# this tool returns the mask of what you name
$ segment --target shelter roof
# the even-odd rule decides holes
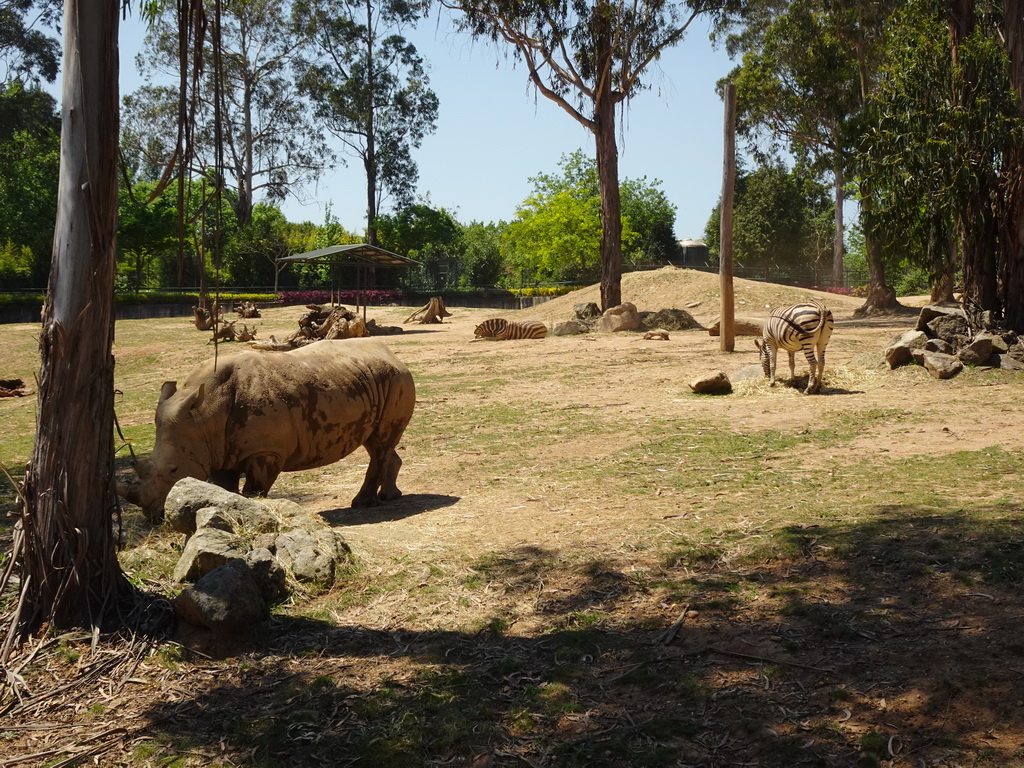
[[[280,263],[289,263],[305,261],[323,261],[342,266],[406,267],[415,266],[421,266],[420,262],[369,244],[350,244],[332,246],[312,251],[278,258],[276,261]]]

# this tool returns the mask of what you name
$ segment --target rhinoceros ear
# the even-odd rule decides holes
[[[165,381],[161,388],[158,404],[162,403],[176,392],[176,381]]]
[[[183,410],[190,411],[201,405],[204,400],[205,394],[205,384],[200,384],[196,391],[191,394],[186,400],[183,407]]]

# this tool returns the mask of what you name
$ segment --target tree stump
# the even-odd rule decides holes
[[[441,297],[432,297],[426,305],[413,313],[403,322],[408,323],[414,320],[421,324],[439,324],[443,322],[443,318],[451,316],[451,312],[448,312]]]
[[[260,318],[261,316],[260,312],[253,301],[246,301],[235,306],[234,310],[241,318],[246,319]]]
[[[211,311],[202,306],[193,306],[194,322],[197,329],[201,331],[209,331],[214,329],[220,321],[220,314],[217,302],[213,302]]]

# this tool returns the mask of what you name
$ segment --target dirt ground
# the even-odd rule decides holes
[[[822,298],[836,315],[822,395],[808,398],[789,386],[742,380],[728,397],[695,397],[687,382],[706,371],[733,373],[758,362],[751,337],[737,337],[735,352],[721,352],[719,339],[701,331],[671,332],[669,340],[644,340],[637,334],[593,334],[516,342],[472,341],[474,326],[486,317],[567,321],[579,301],[598,301],[596,286],[517,313],[455,307],[444,325],[412,326],[385,340],[417,376],[417,410],[402,450],[401,500],[367,511],[348,507],[366,465],[362,454],[320,470],[284,476],[273,489],[342,531],[360,562],[354,586],[281,608],[262,633],[218,659],[193,656],[173,663],[146,655],[115,681],[101,678],[74,702],[23,704],[0,717],[13,757],[0,765],[39,764],[27,756],[62,743],[83,753],[102,742],[99,765],[620,766],[1024,767],[1024,594],[1024,534],[1019,479],[1024,440],[1024,377],[977,369],[939,382],[917,367],[888,372],[878,365],[886,342],[916,322],[916,311],[855,321],[861,299],[737,280],[737,317],[760,323],[774,306]],[[681,307],[706,326],[718,316],[718,277],[668,268],[623,276],[622,296],[643,311]],[[683,442],[670,463],[658,452],[671,425],[703,446],[714,434],[807,436],[786,448],[739,441],[743,454],[709,463]],[[951,476],[931,496],[914,486],[914,472],[971,465],[978,475]],[[289,336],[301,307],[266,311],[258,338]],[[410,307],[369,309],[379,325],[401,325]],[[853,439],[829,440],[825,429],[840,423],[858,431]],[[835,519],[817,509],[814,489],[835,502]],[[887,470],[905,465],[907,482],[871,468],[884,461]],[[168,546],[156,533],[139,548]],[[889,487],[856,489],[876,476]],[[22,728],[35,717],[55,730]],[[871,498],[870,514],[859,508],[858,493]],[[707,480],[680,482],[680,471]]]

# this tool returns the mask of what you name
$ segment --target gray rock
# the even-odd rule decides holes
[[[928,331],[929,323],[935,319],[941,317],[957,316],[966,320],[966,315],[960,307],[951,307],[936,305],[927,305],[922,308],[917,321],[916,330],[925,332]]]
[[[203,528],[215,528],[233,534],[236,532],[234,522],[217,507],[203,507],[195,512],[195,526],[196,530]]]
[[[923,351],[921,361],[922,365],[929,371],[933,377],[940,379],[946,379],[951,378],[959,373],[963,368],[963,364],[957,357],[937,352],[931,352]]]
[[[673,308],[664,308],[654,312],[639,312],[640,329],[646,330],[663,329],[667,331],[696,330],[704,330],[703,326],[684,310]]]
[[[992,352],[1000,354],[1006,354],[1010,346],[1005,338],[1001,334],[988,332],[980,332],[975,337],[975,341],[986,339],[990,341],[992,346]]]
[[[958,337],[961,337],[960,342],[970,334],[970,328],[966,318],[961,314],[944,315],[933,319],[927,325],[930,335],[944,340],[958,347]]]
[[[338,533],[330,529],[324,529],[313,532],[299,529],[282,533],[276,540],[276,555],[281,564],[290,571],[299,582],[327,587],[333,586],[337,565],[351,560],[351,550]]]
[[[561,336],[576,335],[586,333],[591,330],[587,324],[575,319],[554,324],[552,332],[554,336]]]
[[[237,535],[217,528],[200,528],[188,540],[173,572],[173,578],[177,581],[193,581],[231,560],[242,557],[248,549]]]
[[[914,350],[923,350],[928,342],[928,336],[923,332],[915,330],[909,330],[895,337],[883,353],[887,365],[892,369],[908,364],[914,360],[913,354]]]
[[[273,604],[281,602],[287,595],[286,579],[287,575],[286,570],[267,548],[257,548],[248,552],[243,558],[266,603]]]
[[[182,478],[172,488],[165,503],[165,526],[171,530],[189,534],[196,530],[196,512],[205,507],[215,507],[242,528],[256,532],[277,530],[277,520],[260,503],[231,492],[212,484],[191,478]]]
[[[988,365],[1005,370],[1024,370],[1024,362],[1019,361],[1005,354],[994,353],[988,361]]]
[[[596,330],[603,332],[637,331],[640,327],[639,315],[635,305],[629,302],[625,302],[617,306],[607,309],[596,324]]]
[[[977,338],[961,349],[957,355],[961,362],[971,365],[986,365],[994,352],[991,337],[982,336]]]
[[[689,385],[692,391],[698,394],[706,394],[715,395],[728,394],[732,392],[732,385],[727,374],[723,371],[719,371],[695,378],[691,381]]]
[[[887,347],[884,353],[884,358],[886,363],[890,369],[894,369],[910,363],[914,360],[913,350],[906,346],[900,344],[895,346]]]
[[[934,339],[929,339],[925,345],[924,350],[932,352],[939,352],[945,354],[953,354],[953,346],[948,342],[938,338]]]
[[[1018,341],[1018,342],[1010,346],[1007,353],[1009,357],[1020,362],[1024,362],[1024,341]]]
[[[177,614],[188,623],[206,627],[218,633],[235,634],[243,633],[267,614],[267,607],[260,590],[247,565],[240,558],[228,562],[200,578],[196,584],[187,586],[174,602]]]
[[[597,320],[602,314],[598,305],[593,302],[586,302],[574,305],[574,311],[576,319],[584,321]]]

